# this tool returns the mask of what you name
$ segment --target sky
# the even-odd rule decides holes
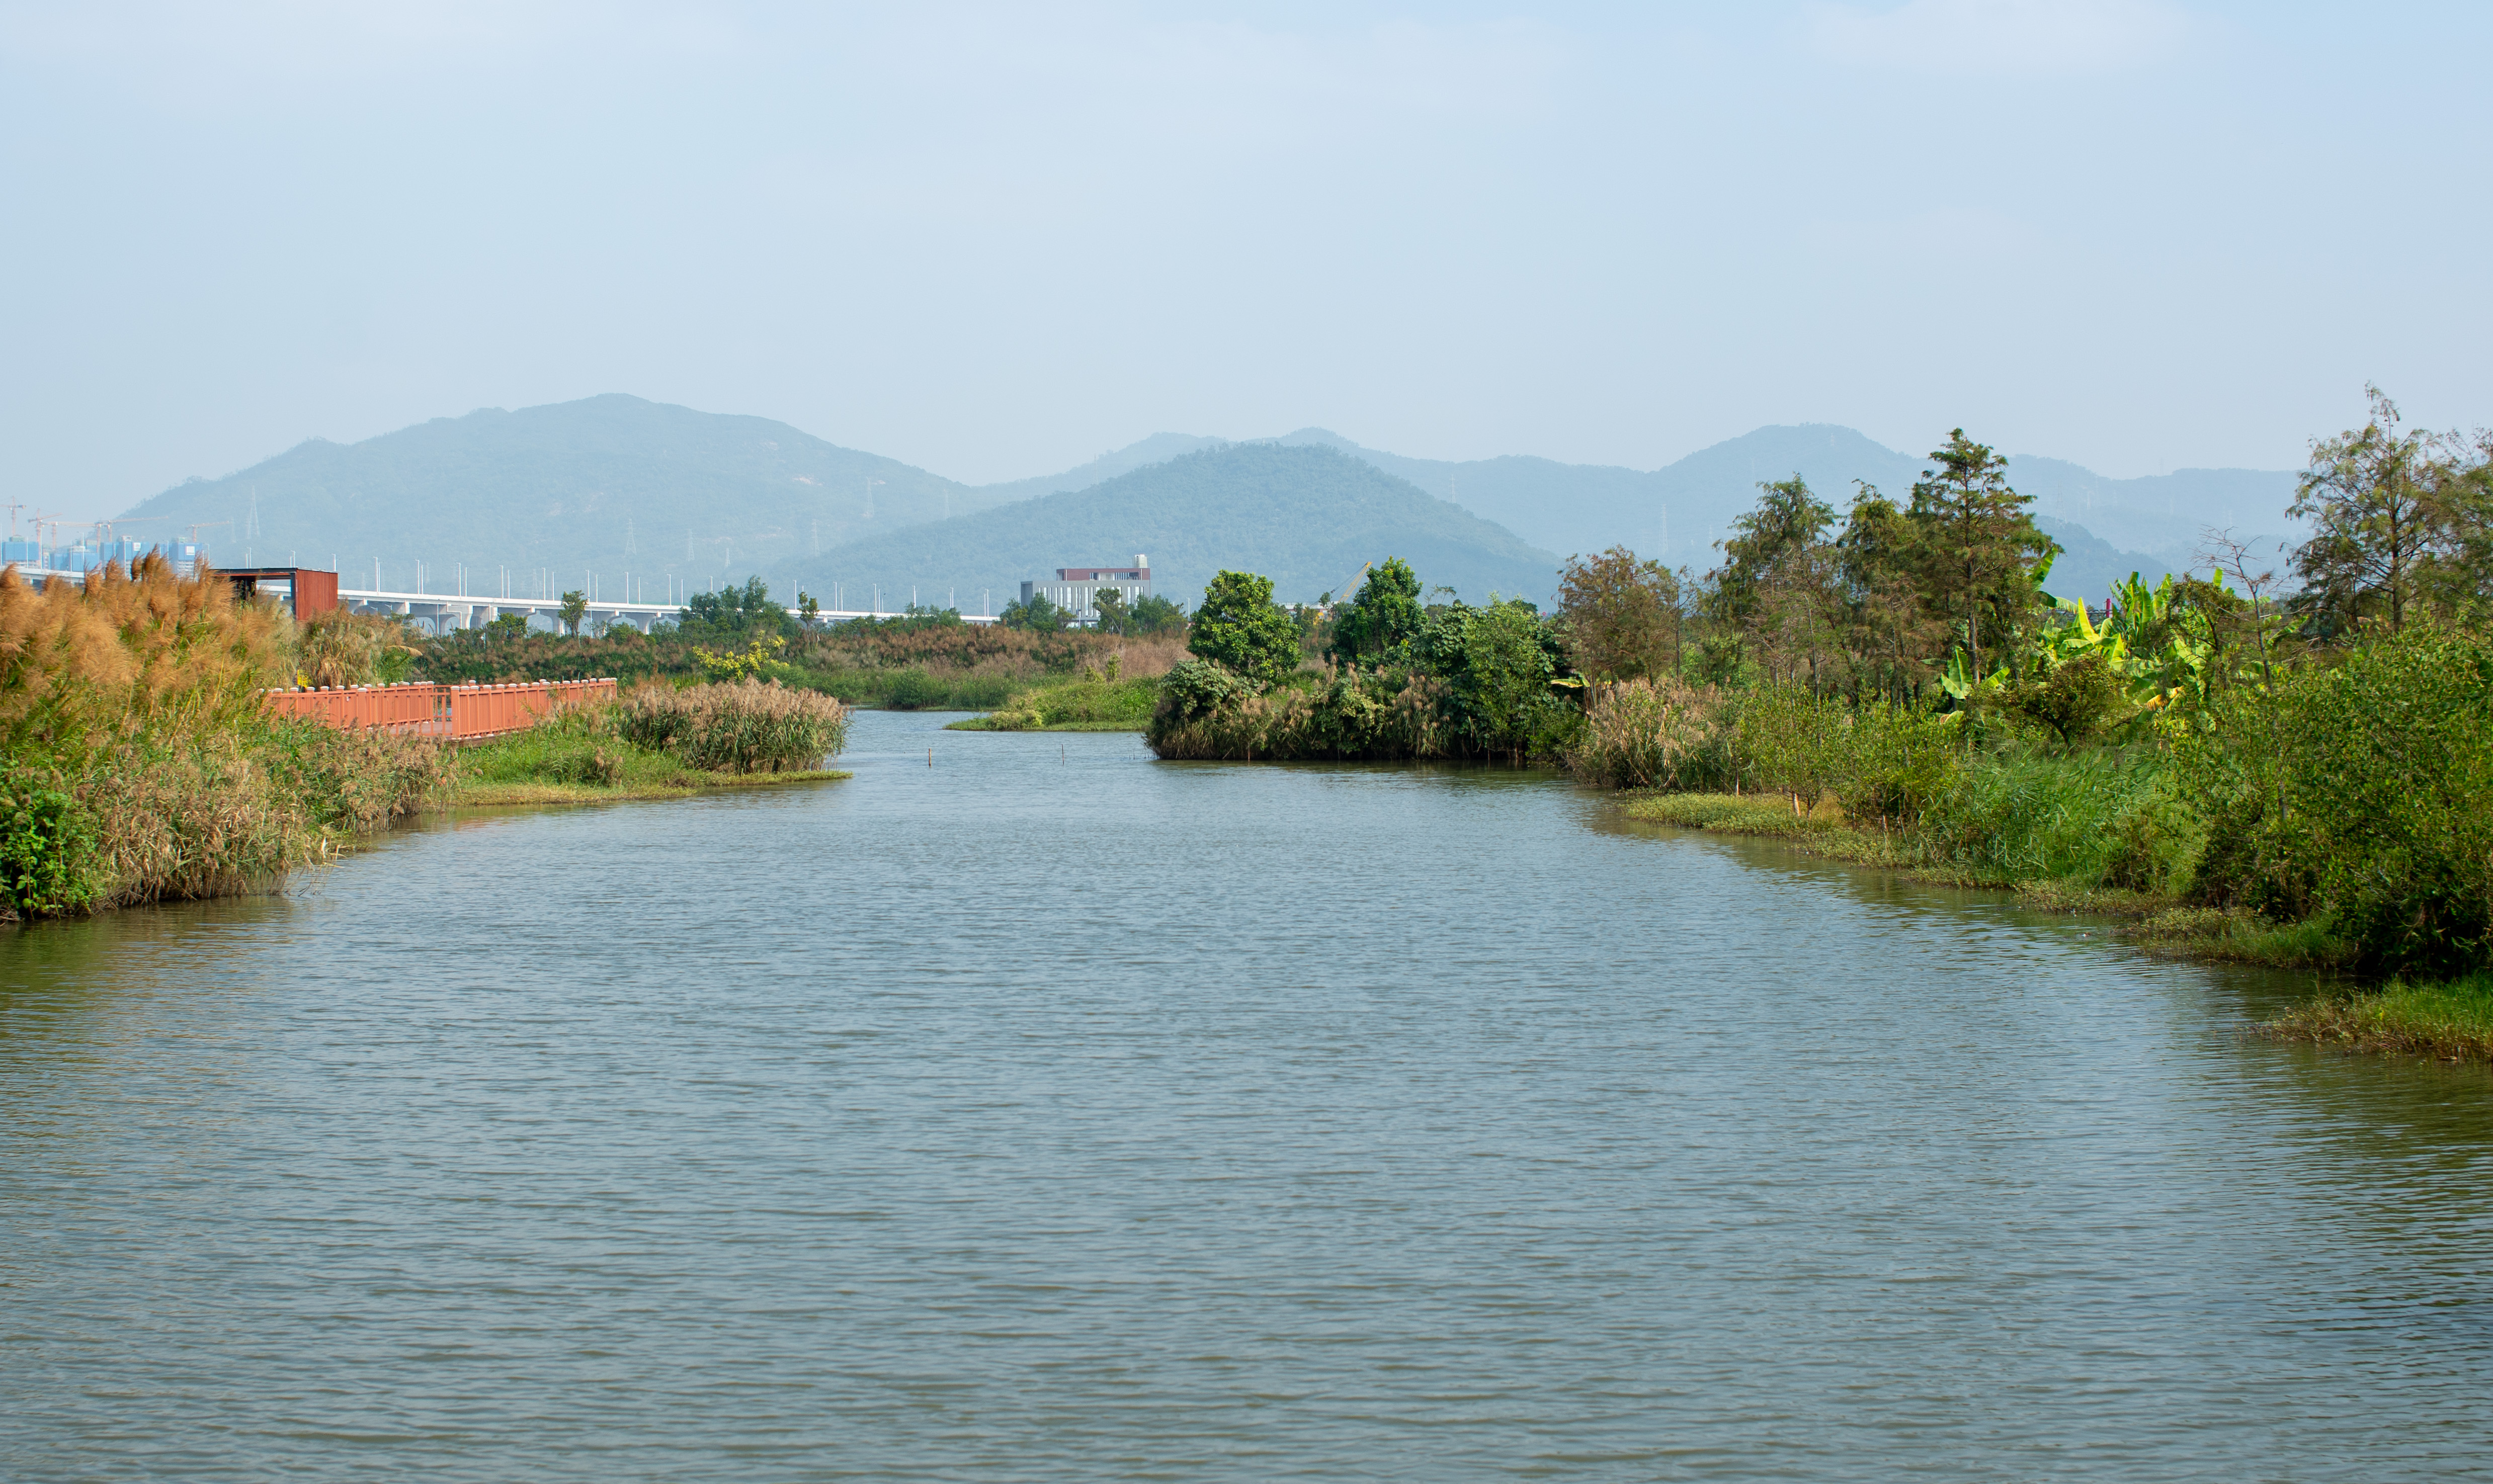
[[[1052,472],[1160,430],[1246,437],[1321,425],[1376,448],[1449,460],[1520,453],[1647,469],[1766,423],[1835,422],[1917,452],[1958,426],[2009,452],[2064,457],[2119,477],[2195,466],[2297,467],[2308,439],[2359,422],[2368,380],[2431,427],[2493,422],[2493,275],[2486,274],[2489,7],[2022,0],[1770,4],[761,5],[497,0],[354,5],[290,0],[106,5],[0,1],[0,497],[91,519],[184,479],[231,472],[314,435],[349,442],[430,418],[615,392],[763,417],[973,483]]]

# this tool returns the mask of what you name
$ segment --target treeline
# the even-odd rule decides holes
[[[2202,570],[2150,587],[2133,579],[2105,595],[2055,595],[2049,581],[2054,551],[1993,450],[1954,431],[1903,500],[1858,487],[1842,518],[1799,478],[1765,484],[1708,573],[1671,572],[1621,549],[1569,562],[1553,614],[1514,599],[1478,608],[1428,600],[1407,565],[1379,563],[1347,603],[1283,610],[1259,578],[1223,573],[1194,620],[1188,660],[1165,677],[1149,737],[1161,757],[1543,759],[1599,786],[1653,790],[1631,807],[1658,817],[1839,836],[1843,851],[1985,884],[2047,883],[2063,898],[2104,901],[2109,893],[2180,911],[2245,951],[2386,974],[2452,975],[2484,966],[2493,948],[2493,656],[2484,629],[2493,613],[2493,438],[2402,431],[2394,406],[2376,393],[2367,425],[2315,444],[2295,509],[2316,534],[2294,550],[2263,553],[2210,530]]]
[[[1009,613],[1007,622],[972,625],[951,609],[917,608],[886,618],[823,622],[809,594],[799,593],[799,612],[792,616],[758,576],[739,586],[694,596],[676,617],[648,634],[619,626],[599,634],[531,632],[518,615],[435,638],[406,637],[399,625],[373,622],[410,650],[414,677],[451,683],[591,678],[731,681],[756,677],[836,697],[849,704],[908,709],[994,709],[1015,693],[1049,677],[1075,676],[1124,651],[1127,673],[1158,674],[1176,645],[1161,608],[1176,615],[1175,634],[1185,632],[1181,608],[1151,599],[1090,629],[1068,627],[1069,615],[1052,606]]]

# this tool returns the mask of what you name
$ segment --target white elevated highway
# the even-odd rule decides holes
[[[338,595],[340,607],[358,613],[410,618],[430,624],[436,634],[458,629],[482,629],[506,613],[560,627],[562,600],[352,589],[342,587]],[[621,625],[647,632],[659,621],[678,618],[683,605],[588,600],[582,628],[593,632]],[[815,615],[818,622],[904,617],[902,611],[822,609]],[[964,614],[963,621],[976,626],[994,623],[993,616]],[[790,616],[802,620],[802,610],[790,607]]]
[[[357,613],[409,618],[429,624],[437,635],[464,628],[482,629],[503,614],[516,614],[560,628],[562,600],[339,588],[339,607]],[[582,627],[592,632],[620,625],[647,632],[658,622],[678,618],[683,605],[588,601]],[[823,608],[816,613],[817,623],[905,617],[905,612],[876,609],[856,610]],[[54,579],[83,584],[84,572],[20,566],[20,574],[39,588]],[[992,615],[963,614],[963,621],[976,626],[997,622]],[[789,616],[802,621],[804,615],[799,608],[788,608]]]

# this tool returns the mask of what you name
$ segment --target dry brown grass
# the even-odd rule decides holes
[[[382,683],[385,661],[395,652],[413,658],[417,653],[404,620],[349,613],[340,610],[299,623],[295,631],[292,678],[297,685],[312,687],[341,687]]]
[[[12,568],[0,569],[0,726],[15,737],[29,727],[49,732],[56,743],[89,739],[96,731],[126,732],[133,725],[180,714],[210,724],[257,705],[254,692],[284,674],[288,641],[287,619],[268,604],[237,605],[222,579],[184,579],[152,555],[132,575],[111,564],[92,575],[83,588],[58,581],[38,592]]]

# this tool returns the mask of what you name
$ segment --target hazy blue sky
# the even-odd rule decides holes
[[[2486,6],[1976,0],[1777,5],[594,5],[533,0],[103,6],[0,2],[0,321],[6,495],[102,514],[191,474],[225,473],[315,434],[349,441],[429,417],[620,390],[715,411],[754,412],[975,482],[1061,468],[1159,429],[1246,436],[1318,423],[1376,447],[1449,459],[1518,452],[1650,467],[1764,422],[1837,421],[1914,450],[1960,423],[1987,441],[2131,475],[2195,464],[2294,465],[2307,436],[2357,421],[2367,377],[2433,424],[2493,422],[2488,358]]]

